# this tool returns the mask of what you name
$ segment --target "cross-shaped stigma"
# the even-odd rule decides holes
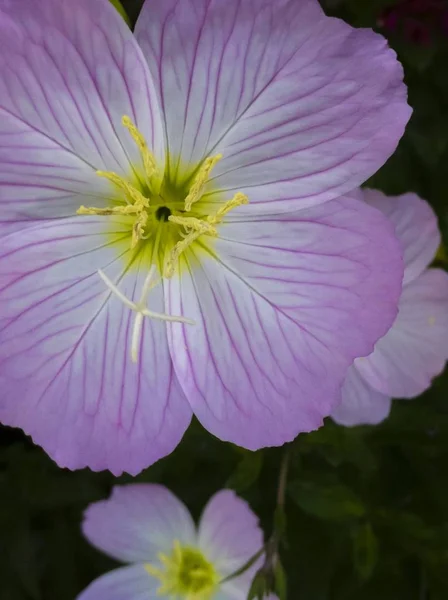
[[[143,325],[145,317],[171,322],[178,322],[193,325],[196,323],[192,320],[181,316],[173,316],[148,310],[146,306],[149,293],[160,281],[160,279],[154,280],[154,275],[157,268],[152,264],[143,285],[142,293],[138,302],[134,302],[128,299],[106,275],[101,269],[97,271],[103,281],[113,294],[119,298],[125,306],[136,313],[135,319],[132,332],[131,351],[131,358],[134,363],[138,362],[139,349]]]

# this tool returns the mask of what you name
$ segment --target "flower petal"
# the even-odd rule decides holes
[[[141,256],[141,269],[130,270],[127,246],[121,253],[104,237],[104,217],[77,217],[52,222],[4,237],[0,251],[0,355],[0,420],[5,424],[21,427],[61,465],[74,469],[88,466],[95,470],[110,469],[115,475],[125,471],[135,474],[174,449],[191,419],[191,412],[174,375],[167,346],[165,325],[160,321],[151,320],[144,323],[138,365],[131,362],[130,341],[134,315],[116,296],[111,294],[97,273],[101,267],[112,281],[119,281],[120,290],[130,298],[138,299],[148,268],[147,257]],[[151,292],[149,301],[152,309],[161,313],[163,306],[163,290],[160,285]],[[116,219],[116,237],[129,235],[129,223]]]
[[[436,215],[430,205],[415,194],[410,193],[395,197],[388,197],[378,190],[368,189],[362,189],[362,195],[364,200],[382,212],[391,220],[395,227],[397,236],[403,247],[405,264],[404,285],[418,277],[433,259],[440,244],[441,239]]]
[[[343,198],[294,214],[243,222],[231,219],[222,225],[212,255],[202,252],[195,257],[193,248],[184,258],[189,261],[190,274],[184,269],[165,285],[168,312],[183,312],[196,321],[196,326],[188,328],[175,324],[168,328],[169,345],[176,373],[193,410],[205,427],[219,437],[251,449],[272,445],[279,445],[294,438],[299,432],[317,428],[338,402],[342,383],[348,368],[355,358],[372,353],[374,343],[388,330],[395,318],[403,273],[400,249],[390,223],[380,212],[356,200]]]
[[[375,390],[366,382],[357,369],[354,364],[348,371],[342,390],[342,402],[333,411],[331,415],[332,419],[339,424],[347,426],[353,426],[367,424],[375,425],[383,421],[389,415],[391,407],[391,401],[390,397],[386,396]],[[355,362],[365,359],[357,359]]]
[[[170,155],[192,164],[211,154],[222,153],[224,158],[213,170],[213,187],[222,190],[240,190],[248,194],[252,202],[248,210],[271,212],[301,208],[335,198],[359,185],[378,169],[394,151],[411,113],[407,103],[402,68],[382,37],[369,30],[356,30],[340,20],[326,17],[316,0],[229,0],[224,4],[219,0],[167,0],[163,2],[145,2],[134,31],[154,76],[166,122],[166,132]]]
[[[1,219],[5,221],[72,216],[80,204],[97,205],[111,196],[111,184],[95,175],[97,170],[110,170],[126,175],[133,173],[131,163],[141,165],[141,159],[135,142],[120,121],[124,114],[129,115],[144,134],[157,155],[163,150],[162,122],[157,100],[146,62],[130,30],[108,0],[47,0],[43,3],[32,0],[2,1],[0,5],[0,151]]]
[[[208,560],[212,562],[222,577],[226,577],[239,569],[263,547],[263,533],[259,525],[259,520],[247,503],[230,490],[222,490],[213,496],[205,508],[201,518],[199,528],[198,543]]]
[[[376,345],[373,353],[365,359],[356,362],[359,371],[369,384],[382,393],[395,397],[411,398],[420,394],[431,385],[432,378],[441,373],[448,358],[448,273],[438,269],[429,269],[413,281],[404,287],[399,306],[399,314],[392,328]]]
[[[171,554],[175,540],[187,545],[194,545],[196,541],[196,529],[189,511],[177,497],[164,486],[152,484],[133,484],[124,486],[116,486],[109,499],[91,504],[85,512],[83,526],[83,533],[93,545],[112,557],[124,562],[156,562],[160,552]]]
[[[134,565],[116,569],[102,576],[95,580],[78,596],[76,600],[159,600],[161,596],[157,594],[157,590],[160,586],[160,581],[152,577],[145,569],[143,565]]]
[[[249,574],[245,573],[242,575],[223,584],[217,591],[213,597],[213,600],[247,600],[254,573],[254,569],[252,568]],[[278,600],[276,597],[269,597],[263,600]]]

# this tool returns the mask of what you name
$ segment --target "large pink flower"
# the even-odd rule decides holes
[[[381,210],[395,226],[397,235],[403,247],[405,266],[402,296],[400,300],[398,316],[392,327],[384,337],[378,341],[372,354],[365,358],[358,358],[350,369],[342,390],[342,402],[331,414],[336,422],[349,426],[361,424],[377,424],[388,416],[391,406],[391,397],[412,398],[419,395],[431,385],[432,379],[442,371],[448,358],[448,274],[440,269],[427,268],[434,257],[441,240],[435,214],[427,203],[414,194],[407,194],[397,197],[387,197],[375,190],[362,190],[362,197],[369,204]]]
[[[410,115],[401,67],[381,36],[324,16],[316,0],[147,0],[133,35],[107,0],[0,0],[0,195],[2,227],[0,254],[0,420],[29,432],[61,466],[136,472],[170,452],[179,442],[194,412],[208,430],[225,440],[253,449],[282,443],[319,426],[338,401],[345,372],[356,356],[367,355],[395,318],[402,274],[400,252],[391,226],[381,213],[356,200],[340,197],[371,175],[393,152]]]

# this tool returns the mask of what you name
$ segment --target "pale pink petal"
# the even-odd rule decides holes
[[[160,581],[150,575],[145,569],[143,565],[134,565],[116,569],[100,577],[92,582],[82,593],[77,596],[76,600],[159,600],[161,596],[157,594],[157,590],[160,586]]]
[[[246,573],[223,584],[217,591],[213,597],[213,600],[247,600],[255,569],[251,568],[250,573]],[[270,597],[265,600],[277,600],[279,599]]]
[[[96,175],[96,170],[110,170],[129,176],[132,172],[132,165],[141,166],[141,159],[135,143],[120,121],[123,115],[129,115],[145,135],[149,144],[157,156],[163,152],[162,122],[154,88],[145,59],[129,28],[108,0],[1,0],[0,5],[0,164],[1,208],[0,221],[17,221],[73,215],[80,204],[100,205],[111,196],[111,184]]]
[[[165,326],[161,321],[145,320],[138,363],[131,362],[130,347],[134,313],[110,292],[98,275],[98,269],[102,269],[130,299],[138,300],[149,265],[147,255],[141,254],[130,267],[129,226],[124,219],[115,221],[115,233],[104,236],[104,217],[76,217],[52,222],[4,237],[0,252],[0,420],[5,424],[21,427],[61,465],[74,469],[88,466],[94,470],[110,469],[115,475],[125,471],[135,474],[173,450],[189,423],[191,412],[174,375],[167,344]],[[158,285],[150,294],[150,308],[163,313],[163,289]]]
[[[400,248],[391,224],[380,212],[357,200],[341,199],[294,214],[243,222],[231,218],[219,228],[220,238],[214,244],[213,254],[193,257],[194,249],[185,255],[190,271],[184,269],[167,284],[167,312],[186,314],[196,321],[196,326],[187,328],[177,324],[168,328],[170,350],[177,375],[193,410],[204,426],[218,437],[251,449],[284,443],[301,432],[318,428],[340,400],[340,388],[348,368],[355,357],[369,354],[377,340],[386,333],[396,317],[403,271]]]
[[[174,174],[180,158],[183,165],[194,164],[210,154],[223,153],[223,159],[213,170],[212,187],[221,190],[240,190],[249,194],[252,202],[248,212],[289,210],[326,201],[354,188],[376,171],[394,151],[411,113],[407,103],[402,68],[384,38],[368,30],[355,30],[341,20],[326,18],[317,0],[167,0],[160,2],[148,0],[144,5],[136,26],[135,34],[147,59],[160,95],[160,103],[165,116],[167,140]]]
[[[410,193],[395,197],[388,197],[378,190],[368,189],[362,189],[362,198],[376,208],[380,210],[391,220],[395,227],[397,236],[403,247],[405,266],[404,285],[418,277],[434,258],[440,244],[441,238],[436,215],[430,205],[415,194]]]
[[[390,397],[386,396],[375,390],[365,381],[355,365],[349,368],[342,390],[342,402],[332,411],[331,418],[339,424],[347,426],[353,426],[367,424],[375,425],[384,420],[389,414],[391,407],[391,401]],[[356,363],[365,359],[357,359]]]
[[[418,395],[430,386],[433,378],[441,373],[448,358],[448,273],[438,269],[429,269],[405,287],[400,301],[398,317],[390,331],[376,344],[374,352],[365,359],[356,361],[357,368],[370,385],[384,394],[394,397],[410,398]]]
[[[109,555],[123,562],[158,562],[158,553],[172,554],[175,539],[184,545],[196,545],[196,529],[189,511],[177,497],[164,486],[152,484],[131,484],[114,488],[110,498],[90,505],[84,514],[83,533],[93,545]]]
[[[259,525],[259,520],[247,503],[230,490],[222,490],[213,496],[205,508],[201,518],[199,528],[198,545],[203,550],[204,554],[215,566],[221,575],[225,577],[236,571],[249,561],[263,546],[263,533]]]

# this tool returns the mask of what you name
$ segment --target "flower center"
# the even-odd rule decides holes
[[[172,214],[171,210],[169,207],[165,206],[160,206],[155,212],[155,218],[159,221],[167,222]]]
[[[97,175],[110,181],[118,194],[115,205],[104,208],[81,206],[76,213],[80,215],[125,216],[132,222],[130,248],[137,249],[143,244],[151,244],[154,257],[151,262],[159,266],[160,273],[168,278],[173,276],[182,254],[202,236],[218,237],[217,227],[229,211],[248,202],[247,196],[239,192],[220,206],[217,210],[210,214],[204,209],[203,198],[212,170],[223,156],[219,154],[205,159],[194,171],[194,175],[181,185],[172,183],[168,174],[162,174],[153,155],[147,145],[145,138],[132,122],[128,116],[123,116],[122,123],[128,130],[140,152],[144,167],[143,180],[133,183],[114,172],[104,171],[97,171]]]
[[[200,550],[186,546],[182,546],[179,542],[175,540],[172,553],[168,556],[162,553],[158,555],[161,565],[157,566],[146,564],[145,568],[150,575],[160,580],[161,585],[157,591],[158,595],[191,600],[210,600],[213,596],[220,578],[214,567],[204,556]]]

